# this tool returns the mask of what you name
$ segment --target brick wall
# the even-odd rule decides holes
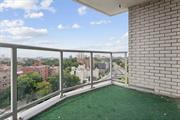
[[[180,0],[158,0],[152,1],[145,3],[129,8],[129,84],[132,86],[146,88],[154,91],[155,93],[167,95],[169,96],[180,97]]]

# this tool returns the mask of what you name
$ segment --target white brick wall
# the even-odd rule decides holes
[[[145,88],[152,89],[157,93],[176,97],[180,97],[180,0],[156,0],[131,7],[129,9],[129,84],[137,87],[141,87]]]

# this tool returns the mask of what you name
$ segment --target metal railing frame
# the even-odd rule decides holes
[[[3,119],[7,118],[11,116],[13,120],[17,120],[17,113],[23,110],[28,109],[47,99],[51,98],[55,96],[60,95],[60,97],[63,97],[63,93],[69,90],[71,90],[90,85],[92,89],[94,84],[95,84],[109,80],[110,80],[112,84],[112,59],[113,59],[112,55],[122,53],[120,54],[125,54],[125,59],[127,56],[127,52],[125,51],[121,52],[99,51],[81,50],[62,49],[49,48],[43,47],[39,47],[23,45],[14,44],[4,43],[0,43],[0,47],[3,48],[10,48],[11,50],[11,112],[8,113],[1,116],[0,115],[0,120]],[[17,49],[39,50],[46,51],[50,51],[59,52],[59,86],[60,86],[58,91],[51,93],[46,96],[45,96],[26,105],[19,108],[18,109],[17,102]],[[72,87],[68,88],[63,88],[63,53],[65,52],[78,52],[89,53],[90,55],[90,83],[85,84]],[[94,53],[98,53],[109,54],[110,56],[110,79],[103,80],[94,82],[93,79],[93,55]],[[125,64],[125,68],[127,71],[127,58]],[[128,75],[126,73],[126,80],[127,82],[127,77]],[[125,83],[128,84],[128,82]]]

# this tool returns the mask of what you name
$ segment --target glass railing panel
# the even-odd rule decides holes
[[[94,53],[93,56],[93,80],[94,82],[104,80],[110,79],[110,54]]]
[[[117,54],[113,54],[112,57],[112,79],[122,83],[127,83],[127,60],[126,53],[115,53]]]
[[[18,104],[18,108],[26,105],[43,97],[49,95],[49,94],[59,90],[59,60],[60,54],[59,52],[55,52],[36,50],[32,50],[18,49],[17,52],[17,62],[18,60],[17,69],[17,94]]]
[[[1,48],[0,46],[0,116],[2,116],[10,112],[11,110],[11,101],[10,103],[11,99],[11,49],[9,48]]]
[[[63,61],[63,87],[64,89],[73,88],[69,90],[77,89],[76,88],[76,86],[84,85],[85,84],[90,83],[90,55],[89,53],[73,52],[64,52],[63,55],[64,56]],[[68,89],[67,91],[69,91]]]

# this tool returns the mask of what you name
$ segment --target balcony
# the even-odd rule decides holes
[[[1,65],[4,69],[11,79],[7,88],[2,90],[1,91],[1,96],[8,93],[10,97],[1,99],[2,106],[1,109],[1,119],[15,119],[17,118],[21,120],[28,119],[36,120],[41,119],[45,120],[54,119],[81,119],[82,117],[88,120],[92,119],[92,118],[101,120],[106,119],[117,119],[121,117],[123,119],[144,119],[148,116],[152,119],[158,118],[159,120],[170,119],[179,119],[178,111],[180,113],[179,105],[179,101],[169,97],[154,95],[150,93],[139,92],[131,89],[135,89],[128,85],[128,59],[127,52],[92,51],[76,50],[65,50],[49,48],[7,44],[2,43],[0,47],[1,50],[8,51],[9,56],[1,58]],[[37,77],[28,78],[26,77],[33,72],[29,69],[33,67],[33,71],[40,71],[42,72],[33,73],[33,76],[37,76],[38,73],[42,77],[42,81],[38,82],[36,85],[40,84],[40,82],[45,84],[40,85],[36,93],[30,93],[23,87],[30,79],[38,81]],[[31,52],[39,53],[36,58],[31,56],[22,58],[21,54],[24,52],[26,53]],[[46,65],[50,71],[54,74],[53,75],[49,74],[48,79],[42,76],[47,72],[41,68]],[[22,66],[21,62],[28,59],[34,59],[32,65],[33,66],[25,64],[27,60]],[[78,61],[78,65],[74,64],[70,65],[68,60],[74,60],[75,57]],[[69,77],[66,72],[67,67],[73,77],[74,78]],[[57,76],[53,85],[49,78],[53,78]],[[48,84],[52,84],[51,89],[53,90],[48,91]],[[52,60],[45,64],[42,60]],[[56,68],[56,72],[52,72],[52,67]],[[79,82],[75,82],[77,78],[80,78]],[[105,68],[102,63],[107,63]],[[44,54],[47,57],[39,57]],[[8,73],[7,68],[11,68]],[[55,54],[54,58],[50,55]],[[21,90],[26,90],[26,92],[22,92]],[[73,82],[68,81],[73,79]],[[8,87],[10,91],[7,92]],[[87,77],[79,76],[83,75]],[[129,115],[130,112],[133,115]]]
[[[13,44],[0,43],[0,119],[4,119],[23,120],[30,119],[34,120],[39,119],[78,119],[112,120],[120,119],[131,120],[138,119],[142,120],[146,119],[169,120],[179,120],[180,106],[180,57],[180,0],[174,0],[104,0],[103,2],[100,0],[75,0],[78,2],[96,10],[111,16],[127,11],[129,16],[128,47],[128,53],[120,51],[115,52],[109,51],[70,50],[19,45]],[[23,21],[15,22],[24,29],[32,29],[29,27],[23,27]],[[5,7],[17,8],[12,5],[1,4],[1,7]],[[71,28],[79,28],[78,24],[74,24]],[[46,29],[42,29],[42,34],[47,33]],[[63,26],[59,23],[58,28],[63,29]],[[10,32],[8,32],[16,37],[20,37]],[[9,30],[2,30],[3,33]],[[5,26],[11,26],[11,23]]]

